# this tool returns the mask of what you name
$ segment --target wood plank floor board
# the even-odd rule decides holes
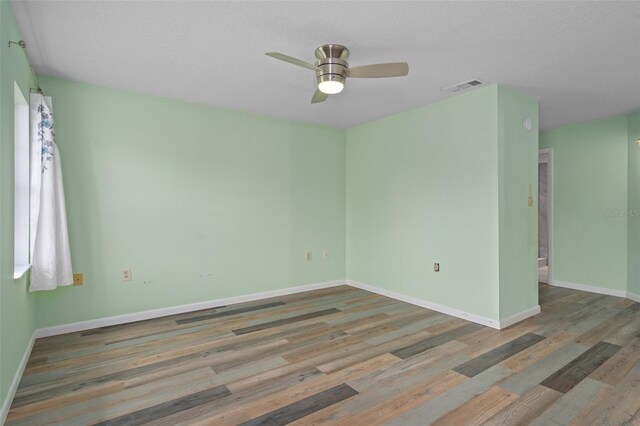
[[[585,352],[542,382],[540,383],[544,386],[562,393],[566,393],[581,381],[592,373],[620,350],[620,346],[615,345],[604,342],[600,342]]]
[[[527,348],[536,344],[545,339],[544,337],[532,333],[528,333],[515,339],[489,351],[455,368],[453,370],[470,377],[472,377],[505,360]]]
[[[632,420],[637,414],[640,409],[640,363],[634,367],[616,387],[612,387],[607,399],[600,400],[598,404],[592,409],[588,417],[584,419],[589,424],[597,425],[610,424],[622,424],[626,425],[631,424]]]
[[[157,380],[129,388],[125,385],[124,389],[120,390],[91,399],[79,398],[72,398],[70,402],[58,399],[44,400],[52,403],[47,411],[41,411],[36,414],[30,411],[28,406],[24,406],[15,424],[25,425],[58,424],[68,424],[72,425],[91,424],[174,399],[216,386],[216,380],[215,375],[211,369],[204,368],[161,378]],[[14,414],[12,407],[9,414],[12,422]]]
[[[288,358],[289,354],[304,350],[311,346],[320,345],[326,347],[330,347],[339,342],[341,343],[350,336],[343,332],[336,332],[334,333],[304,340],[299,340],[294,343],[287,340],[286,344],[281,346],[277,346],[263,350],[252,350],[243,352],[236,355],[232,352],[226,357],[213,360],[210,367],[217,373],[221,373],[230,369],[239,368],[248,363],[269,357],[282,357],[288,363]]]
[[[242,424],[244,426],[250,426],[271,425],[275,426],[286,425],[294,421],[302,418],[314,412],[358,394],[357,391],[345,384],[337,386],[306,398],[258,417]]]
[[[226,316],[238,315],[247,312],[280,306],[285,305],[285,302],[273,302],[269,303],[226,311],[218,312],[213,312],[208,314],[195,316],[190,317],[176,320],[176,324],[184,324],[213,319]]]
[[[506,360],[501,362],[502,367],[508,368],[517,373],[522,371],[532,365],[553,353],[561,347],[571,342],[576,338],[575,334],[564,331],[560,331],[549,336],[544,340],[528,348]]]
[[[260,331],[269,328],[274,328],[282,325],[299,322],[324,316],[342,312],[337,309],[331,308],[325,310],[308,313],[274,321],[258,324],[251,326],[232,330],[233,334],[239,335],[251,333],[256,331]]]
[[[415,408],[404,413],[388,424],[397,425],[430,424],[450,412],[453,411],[468,401],[485,392],[499,381],[503,380],[513,374],[510,370],[505,369],[497,365],[465,381],[463,385],[455,387],[445,392],[433,399]]]
[[[16,395],[19,398],[23,396],[49,389],[67,386],[71,386],[75,383],[80,383],[94,381],[103,382],[108,380],[118,373],[131,369],[128,359],[122,360],[115,359],[111,364],[86,366],[81,364],[77,369],[70,368],[48,373],[43,377],[39,374],[30,374],[26,372],[22,379],[20,386]],[[189,356],[187,357],[175,360],[174,364],[181,364],[188,367],[190,362],[199,357]],[[230,342],[224,340],[212,339],[212,348],[221,347]],[[164,364],[159,364],[152,368],[172,368],[172,362],[168,362]],[[194,363],[194,367],[203,366],[208,364],[200,359],[196,359]],[[276,334],[278,330],[265,330],[265,334]],[[236,337],[238,343],[245,340],[240,337]],[[210,353],[203,353],[201,357],[205,357]],[[161,353],[164,351],[164,347],[157,352]],[[147,368],[141,371],[146,372],[151,368]],[[247,340],[252,336],[245,336]],[[130,373],[136,373],[136,371]]]
[[[504,381],[500,383],[500,386],[514,393],[521,395],[526,393],[566,365],[573,361],[589,349],[582,345],[571,342],[560,347],[555,351],[540,359],[538,361]]]
[[[95,424],[99,426],[140,425],[193,407],[231,394],[224,384],[219,386],[156,405]]]
[[[602,340],[605,342],[621,346],[623,346],[640,336],[640,314],[636,318],[631,321],[627,322],[624,326],[620,327],[616,332],[610,334]]]
[[[140,424],[177,426],[259,424],[330,424],[354,426],[362,424],[424,425],[433,423],[459,425],[481,424],[598,425],[640,424],[640,304],[620,298],[539,285],[542,313],[500,331],[350,287],[342,286],[168,316],[37,340],[8,415],[7,426],[58,424],[68,426],[95,424]]]
[[[318,368],[325,373],[330,373],[347,367],[373,357],[386,353],[393,353],[398,348],[403,347],[416,341],[421,339],[426,333],[416,333],[409,335],[400,337],[390,341],[376,345],[353,354],[336,359],[329,362],[318,365]]]
[[[468,378],[450,370],[447,370],[426,380],[412,381],[410,386],[408,382],[403,382],[404,387],[394,388],[391,392],[386,386],[384,394],[375,395],[375,397],[359,394],[352,399],[321,410],[293,424],[303,426],[310,424],[365,425],[372,425],[385,424],[396,418],[401,414],[418,406],[465,382]]]
[[[521,337],[536,330],[536,326],[529,322],[526,321],[504,330],[500,330],[490,329],[487,333],[480,329],[478,332],[456,339],[468,345],[467,353],[473,357],[479,356],[513,340]]]
[[[592,312],[588,309],[584,311],[579,319],[574,319],[572,324],[565,330],[576,334],[580,334],[594,327],[617,314],[618,310],[611,307],[604,307],[594,312]]]
[[[400,361],[396,356],[385,354],[328,375],[322,375],[316,376],[304,382],[276,392],[262,394],[252,398],[251,404],[246,404],[242,399],[211,412],[205,413],[198,417],[193,419],[193,424],[238,424],[256,418],[297,401],[342,384],[348,379],[356,379],[365,375],[381,371]]]
[[[398,362],[383,371],[374,371],[359,378],[352,377],[346,382],[364,395],[374,386],[380,388],[374,395],[368,395],[368,401],[373,404],[387,399],[397,393],[416,386],[424,382],[428,382],[440,376],[448,371],[455,373],[451,368],[468,358],[462,351],[455,351],[444,353],[439,356],[422,357],[423,354]]]
[[[528,424],[539,416],[550,406],[564,394],[543,386],[537,386],[511,404],[504,408],[488,420],[485,424],[499,426],[524,425]]]
[[[214,413],[218,413],[222,410],[232,408],[242,404],[249,404],[260,399],[264,395],[277,393],[293,386],[299,385],[305,381],[311,379],[316,378],[324,374],[316,369],[311,369],[291,374],[278,376],[273,378],[273,380],[266,380],[246,389],[242,392],[238,392],[234,393],[229,397],[217,400],[197,406],[193,408],[147,423],[148,426],[189,424],[194,424],[200,421],[207,423],[207,418]],[[247,418],[241,421],[248,421],[248,416]]]
[[[397,330],[381,335],[368,338],[367,342],[373,345],[377,345],[383,343],[393,340],[397,338],[422,331],[427,331],[428,328],[447,322],[450,318],[443,314],[438,315],[430,315],[426,318],[400,326]]]
[[[628,322],[633,320],[638,312],[638,308],[637,307],[640,303],[636,303],[622,309],[615,315],[581,334],[576,340],[578,342],[590,346],[594,345],[598,342],[604,340],[606,337],[616,333],[620,329],[625,326]]]
[[[637,337],[626,345],[618,352],[592,373],[589,377],[612,386],[617,386],[640,361],[640,337]]]
[[[551,406],[532,422],[532,426],[561,426],[569,424],[575,418],[580,414],[591,401],[595,400],[606,385],[596,380],[586,378],[567,393],[554,402]]]
[[[497,386],[493,386],[488,390],[472,399],[439,419],[432,424],[437,426],[460,425],[481,425],[492,417],[501,410],[512,404],[519,396]]]
[[[445,333],[430,337],[403,348],[398,349],[392,352],[392,353],[400,358],[405,359],[443,344],[477,330],[483,327],[476,324],[471,323],[453,329]]]
[[[18,406],[43,400],[59,394],[77,391],[81,389],[90,389],[94,386],[99,386],[106,383],[125,380],[130,381],[149,375],[154,375],[155,378],[164,377],[168,374],[192,370],[211,365],[217,358],[218,360],[226,354],[230,357],[243,355],[241,351],[216,353],[212,352],[202,352],[184,355],[176,358],[153,362],[146,361],[143,365],[130,366],[129,368],[82,380],[75,380],[56,386],[56,381],[49,383],[44,387],[31,387],[29,393],[22,393],[16,396],[14,403]],[[271,342],[267,342],[255,347],[245,350],[260,350],[265,348],[281,346],[286,344],[286,340],[277,340]]]

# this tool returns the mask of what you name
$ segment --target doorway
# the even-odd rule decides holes
[[[551,278],[552,258],[552,203],[553,199],[552,194],[553,187],[552,182],[552,149],[543,149],[539,151],[538,174],[538,282],[548,284],[552,282]]]

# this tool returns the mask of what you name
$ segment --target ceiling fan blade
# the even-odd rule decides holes
[[[409,69],[407,62],[399,62],[397,63],[387,63],[367,65],[354,67],[347,70],[347,76],[353,78],[379,78],[394,77],[407,76]]]
[[[319,89],[316,89],[311,101],[312,104],[323,102],[327,99],[329,95],[320,91]]]
[[[309,69],[315,71],[320,70],[316,66],[310,63],[294,58],[293,57],[276,52],[267,52],[266,55],[283,61]]]

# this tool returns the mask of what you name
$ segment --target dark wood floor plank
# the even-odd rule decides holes
[[[263,304],[225,311],[220,312],[216,312],[209,314],[197,316],[176,320],[176,324],[185,324],[228,316],[237,315],[248,312],[286,305],[284,302],[273,302],[271,303]]]
[[[427,338],[418,342],[403,348],[393,351],[392,354],[400,358],[405,359],[443,344],[479,330],[483,328],[483,326],[476,324],[470,323],[435,336]]]
[[[352,397],[359,393],[345,383],[337,386],[286,406],[249,421],[242,424],[242,426],[255,426],[266,425],[273,426],[286,425],[294,421],[334,404]]]
[[[581,381],[597,369],[620,350],[620,346],[611,344],[606,342],[600,342],[540,383],[542,385],[562,393],[567,393]]]
[[[234,330],[231,331],[237,335],[241,335],[279,326],[303,321],[341,312],[339,309],[333,308],[308,313],[278,320],[255,325]]]
[[[180,398],[120,416],[116,418],[107,420],[96,424],[96,426],[112,426],[125,425],[130,426],[139,425],[171,415],[230,395],[231,393],[224,384],[216,387],[199,392]]]
[[[528,333],[496,348],[465,363],[455,368],[454,371],[472,377],[524,350],[542,341],[546,338],[532,333]]]

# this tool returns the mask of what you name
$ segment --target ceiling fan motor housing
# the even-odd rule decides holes
[[[315,65],[320,69],[316,73],[318,83],[329,81],[336,81],[345,84],[348,65],[347,59],[349,55],[349,51],[345,46],[334,44],[327,44],[316,48],[315,55],[318,60]]]

